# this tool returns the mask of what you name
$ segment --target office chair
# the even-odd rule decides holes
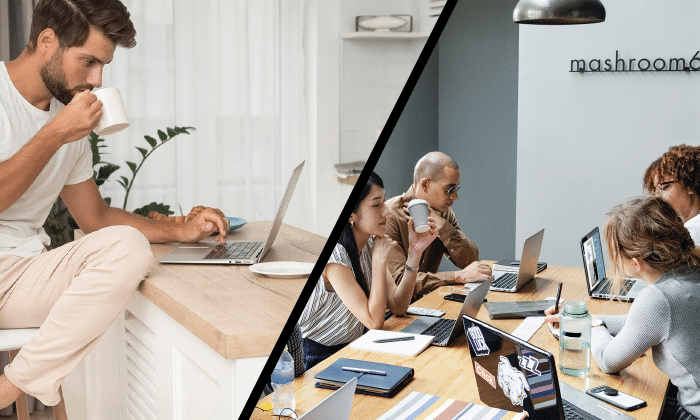
[[[26,329],[0,329],[0,351],[8,351],[10,355],[10,362],[15,358],[19,351],[26,343],[30,339],[38,332],[39,328],[30,328]],[[23,393],[15,402],[18,420],[30,420],[27,402],[27,395]],[[65,405],[60,387],[59,392],[61,399],[57,405],[53,407],[54,416],[56,420],[67,420]]]

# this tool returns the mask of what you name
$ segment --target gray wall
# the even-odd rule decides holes
[[[388,198],[404,193],[412,183],[414,165],[420,157],[429,152],[439,148],[438,135],[438,65],[439,49],[437,45],[427,63],[409,99],[375,168],[375,172],[381,176],[385,184],[386,194]]]
[[[518,56],[518,26],[512,23],[512,11],[515,3],[483,0],[471,0],[458,2],[422,75],[375,169],[385,180],[388,197],[401,193],[410,185],[413,166],[419,157],[431,150],[440,150],[453,157],[460,166],[462,188],[453,207],[463,230],[478,245],[482,259],[514,258],[516,248],[519,253],[523,244],[515,245],[516,195]],[[455,267],[445,259],[440,269],[451,270]]]

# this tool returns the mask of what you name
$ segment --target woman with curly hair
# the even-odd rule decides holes
[[[700,147],[682,144],[671,148],[647,168],[644,177],[644,186],[647,191],[662,198],[668,202],[681,217],[696,244],[700,244],[700,190]]]

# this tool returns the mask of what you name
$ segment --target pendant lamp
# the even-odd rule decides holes
[[[516,6],[513,13],[513,19],[515,23],[531,24],[552,25],[583,24],[604,22],[605,18],[605,9],[600,0],[520,0]]]

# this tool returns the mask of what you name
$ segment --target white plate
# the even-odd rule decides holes
[[[306,276],[310,274],[315,264],[313,263],[308,263],[289,261],[280,261],[278,262],[274,262],[260,263],[252,265],[249,268],[252,272],[270,277],[281,278],[289,278]]]

